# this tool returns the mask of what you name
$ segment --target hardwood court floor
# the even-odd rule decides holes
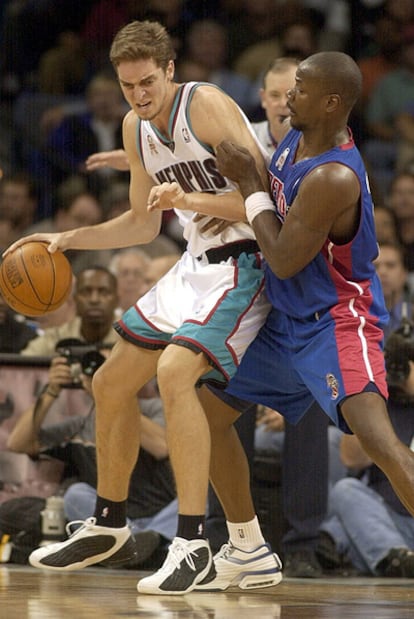
[[[414,619],[414,580],[359,578],[343,578],[310,580],[286,579],[276,587],[245,592],[238,589],[223,593],[194,592],[184,596],[155,596],[137,595],[136,581],[145,574],[140,572],[94,568],[64,574],[47,572],[24,566],[4,565],[0,567],[0,619],[117,619],[121,618],[154,619],[385,619]]]

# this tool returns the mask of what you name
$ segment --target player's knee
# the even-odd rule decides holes
[[[112,391],[111,377],[111,373],[109,372],[106,364],[103,364],[95,373],[92,380],[92,390],[95,400],[101,397],[105,397],[105,393],[109,390]]]
[[[196,353],[191,350],[181,346],[170,346],[165,349],[158,362],[157,369],[157,378],[159,387],[161,391],[182,389],[189,388],[195,385],[200,377],[206,370],[207,362],[203,353]]]

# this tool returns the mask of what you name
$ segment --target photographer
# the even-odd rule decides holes
[[[80,271],[76,278],[74,290],[74,298],[76,309],[76,317],[60,326],[47,328],[43,334],[35,338],[22,350],[21,354],[27,356],[51,356],[55,355],[57,345],[60,341],[72,338],[84,343],[110,347],[115,343],[117,336],[112,326],[115,319],[114,315],[118,302],[116,277],[106,268],[101,266],[93,266]]]
[[[7,447],[12,451],[24,453],[36,458],[51,457],[60,461],[65,465],[61,488],[67,488],[64,497],[65,514],[68,520],[86,519],[96,495],[95,414],[93,407],[88,416],[82,415],[68,417],[66,421],[48,426],[46,420],[52,405],[62,385],[71,381],[71,372],[65,357],[58,356],[52,360],[49,372],[49,382],[33,406],[23,414],[9,436]],[[148,559],[159,546],[163,538],[171,540],[175,532],[177,513],[174,484],[171,470],[169,465],[162,407],[159,397],[140,400],[142,413],[141,426],[142,449],[132,476],[128,504],[129,521],[136,546],[134,559],[130,560],[129,556],[114,556],[115,561],[107,562],[108,566],[115,565],[136,566]],[[91,378],[81,373],[80,384],[92,397]]]
[[[341,454],[344,463],[356,476],[345,478],[337,482],[331,491],[330,504],[330,515],[321,528],[324,535],[336,545],[337,551],[362,573],[379,576],[414,578],[414,519],[400,502],[382,471],[370,460],[356,436],[352,435],[342,435]],[[409,321],[403,320],[401,327],[388,337],[385,349],[389,395],[388,407],[391,421],[399,439],[414,451],[414,327]]]

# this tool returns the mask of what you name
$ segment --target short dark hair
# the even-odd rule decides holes
[[[76,278],[75,289],[76,291],[77,282],[82,275],[89,271],[97,271],[106,274],[111,282],[111,286],[113,287],[114,291],[116,291],[118,285],[116,276],[111,272],[109,268],[103,265],[98,264],[92,265],[84,267],[76,274]]]

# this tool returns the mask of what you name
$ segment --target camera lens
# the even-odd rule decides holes
[[[82,372],[86,375],[90,377],[94,375],[95,371],[102,365],[106,358],[98,351],[94,350],[84,354],[81,360]]]

